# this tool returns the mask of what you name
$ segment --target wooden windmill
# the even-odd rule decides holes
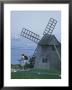
[[[43,36],[41,39],[39,35],[31,31],[26,29],[27,28],[23,28],[21,32],[21,36],[22,36],[36,43],[37,45],[37,47],[34,52],[33,57],[35,57],[34,60],[35,58],[35,62],[34,67],[37,68],[41,68],[56,69],[60,69],[61,67],[61,50],[60,52],[61,48],[61,45],[59,41],[58,41],[54,35],[52,35],[52,33],[57,23],[57,20],[56,20],[52,18],[50,18],[48,23],[46,27],[44,33],[43,31]]]

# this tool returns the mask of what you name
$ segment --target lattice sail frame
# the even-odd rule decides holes
[[[23,28],[21,32],[21,36],[22,36],[36,43],[38,43],[40,40],[40,36],[37,34],[25,28]],[[44,33],[43,31],[43,35],[48,35],[49,34],[50,35],[49,38],[50,40],[51,36],[51,35],[55,27],[57,23],[57,20],[56,20],[52,18],[50,18],[48,23],[46,27]]]
[[[51,35],[57,23],[57,20],[56,20],[52,18],[50,18],[48,23],[46,27],[44,33],[43,31],[43,35],[47,34]]]
[[[31,31],[26,29],[27,28],[23,28],[21,32],[21,36],[22,36],[36,43],[38,43],[40,39],[40,36],[37,34]]]
[[[57,20],[53,18],[50,18],[48,23],[46,27],[44,33],[43,31],[43,35],[49,35],[48,40],[50,42],[52,38],[51,36],[54,29],[57,23]]]

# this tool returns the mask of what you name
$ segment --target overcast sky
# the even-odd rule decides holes
[[[41,36],[42,36],[46,26],[50,18],[53,18],[57,20],[57,24],[55,28],[53,33],[60,42],[61,40],[61,12],[59,11],[12,11],[11,14],[11,34],[13,39],[17,39],[22,37],[20,37],[20,33],[22,29],[22,28],[26,28],[30,30],[31,31],[35,32],[35,33],[40,35]]]

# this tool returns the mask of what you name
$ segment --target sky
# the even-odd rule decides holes
[[[22,30],[22,28],[25,28],[41,36],[41,38],[42,38],[44,30],[45,30],[46,26],[47,25],[50,18],[53,18],[57,20],[57,23],[55,28],[53,32],[54,35],[56,36],[57,40],[61,42],[61,12],[59,11],[11,11],[11,63],[18,63],[19,58],[20,60],[20,55],[23,53],[27,55],[28,56],[32,56],[34,52],[35,48],[36,50],[37,44],[21,36],[20,35],[20,34]]]
[[[59,11],[11,11],[11,31],[12,39],[21,39],[20,35],[22,28],[25,28],[36,33],[37,34],[39,34],[42,38],[43,33],[48,22],[51,17],[57,20],[57,24],[53,32],[53,33],[60,42],[61,40],[61,12]]]

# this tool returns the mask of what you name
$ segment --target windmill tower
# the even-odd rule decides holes
[[[60,70],[61,68],[61,50],[60,52],[61,48],[61,45],[59,41],[58,43],[58,41],[54,35],[52,35],[52,33],[57,23],[57,20],[56,20],[52,18],[51,17],[46,27],[44,33],[43,31],[43,36],[41,39],[39,35],[33,32],[31,32],[31,31],[24,28],[23,28],[21,32],[21,36],[22,36],[36,43],[37,45],[37,47],[34,52],[33,56],[35,60],[34,67],[36,68],[40,68],[55,69]]]

